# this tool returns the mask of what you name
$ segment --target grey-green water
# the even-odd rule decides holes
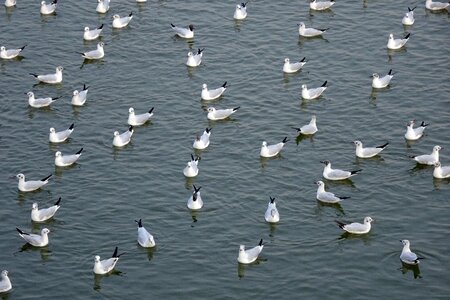
[[[426,12],[423,1],[338,1],[331,11],[310,12],[307,1],[255,1],[248,4],[248,19],[238,23],[232,19],[235,1],[149,1],[141,6],[131,1],[113,1],[106,16],[95,13],[96,1],[60,1],[56,15],[40,17],[38,4],[19,0],[16,9],[0,9],[1,44],[11,48],[27,45],[21,60],[0,61],[1,178],[0,199],[0,268],[9,270],[14,289],[3,299],[34,299],[38,298],[103,299],[256,299],[272,297],[282,299],[362,299],[447,298],[450,293],[449,246],[449,180],[433,180],[431,167],[419,167],[407,156],[428,153],[436,143],[442,146],[441,162],[449,166],[449,24],[449,14]],[[315,180],[322,179],[323,159],[329,159],[336,168],[364,170],[350,182],[326,182],[327,189],[350,198],[338,206],[324,206],[315,201]],[[211,103],[218,108],[242,106],[229,121],[208,122],[204,109],[210,104],[200,100],[201,85],[219,86],[226,80],[230,86],[222,98]],[[155,106],[153,122],[136,129],[131,144],[119,151],[111,146],[114,130],[125,131],[128,107],[133,106],[138,113]],[[96,42],[82,42],[83,26],[93,27],[105,22],[102,38],[107,44],[103,61],[83,65],[79,53],[95,48]],[[192,152],[192,141],[207,127],[212,127],[210,148],[200,153],[199,176],[186,180],[182,172]],[[333,220],[358,221],[369,215],[376,220],[369,235],[345,238]],[[112,275],[97,278],[92,272],[94,256],[108,257],[116,247],[125,252]],[[50,245],[42,249],[26,247],[14,227],[37,232],[44,226],[50,228]],[[40,225],[30,223],[31,204],[47,207],[60,196],[63,204],[53,220]],[[258,263],[240,267],[236,261],[240,244],[255,246],[261,237],[267,242]],[[352,142],[355,138],[373,146],[389,140],[390,144],[380,157],[366,160],[356,159]],[[39,179],[53,172],[51,182],[39,192],[19,193],[14,175],[21,172],[29,179]],[[403,268],[399,258],[402,246],[398,239],[410,239],[413,251],[426,258],[417,269]],[[140,218],[156,238],[157,248],[149,251],[137,246],[135,219]],[[275,144],[285,136],[291,138],[277,159],[260,160],[259,151],[262,140]],[[65,67],[63,83],[56,86],[37,84],[29,73],[51,73],[58,64]],[[406,143],[403,137],[409,119],[432,123],[418,142]],[[61,169],[53,167],[54,152],[74,153],[82,146],[85,150],[76,166]],[[48,109],[30,109],[24,93],[33,90],[37,96],[63,96]],[[306,124],[314,113],[320,130],[314,137],[295,143],[296,132],[291,127]],[[48,144],[48,128],[62,129],[74,122],[76,128],[68,142],[58,145]],[[322,39],[299,39],[297,25],[302,20],[309,26],[331,27]],[[318,87],[326,79],[330,86],[319,100],[301,101],[300,84]],[[385,74],[392,68],[396,73],[388,89],[372,92],[370,75],[375,72]],[[413,33],[404,51],[387,51],[386,45],[389,32],[399,37],[406,31]],[[300,73],[285,77],[281,71],[284,58],[299,59],[305,56],[308,62]],[[282,220],[272,227],[263,220],[269,197],[276,197]],[[203,209],[194,214],[185,207],[193,185],[202,186]],[[182,26],[192,23],[196,28],[194,43],[174,37],[170,23]],[[128,29],[111,30],[111,17],[115,12],[123,15],[133,10],[135,16]],[[85,83],[90,86],[86,106],[75,108],[70,105],[71,93]],[[205,48],[201,66],[190,70],[184,65],[188,49]],[[416,24],[405,29],[400,21],[408,6],[415,7]]]

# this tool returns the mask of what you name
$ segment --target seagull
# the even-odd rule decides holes
[[[294,73],[299,71],[306,63],[306,57],[302,57],[304,58],[298,62],[290,63],[290,59],[289,58],[285,58],[284,60],[283,71],[285,73]]]
[[[62,167],[69,166],[75,163],[79,158],[80,157],[83,150],[83,148],[82,147],[79,151],[74,154],[70,155],[64,155],[64,157],[60,151],[55,152],[55,165],[59,167]]]
[[[15,229],[18,231],[20,236],[28,243],[33,246],[38,247],[44,247],[48,245],[49,241],[48,237],[48,233],[50,233],[50,230],[46,228],[41,229],[41,234],[35,234],[23,232],[21,229],[17,228]]]
[[[94,29],[90,29],[89,27],[85,27],[84,30],[83,39],[87,41],[89,41],[97,39],[100,35],[102,31],[104,24],[101,24],[100,26]]]
[[[371,222],[374,220],[370,217],[368,216],[364,218],[364,222],[363,224],[355,222],[354,223],[346,224],[339,221],[336,221],[336,222],[340,228],[349,233],[356,234],[365,234],[369,232],[371,228]]]
[[[195,185],[193,185],[194,191],[190,197],[187,202],[187,207],[191,210],[198,210],[202,208],[203,206],[203,202],[200,193],[201,186],[197,188]]]
[[[118,247],[115,247],[115,250],[111,258],[104,260],[100,260],[100,256],[95,256],[95,261],[93,271],[96,274],[102,275],[108,273],[113,270],[120,256],[124,254],[125,253],[120,253],[122,254],[118,255]]]
[[[202,86],[201,98],[204,100],[208,101],[209,100],[213,100],[218,98],[224,93],[228,86],[227,85],[227,81],[225,81],[223,85],[220,87],[212,90],[208,90],[207,84],[205,82]]]
[[[433,147],[432,153],[428,155],[428,154],[416,156],[411,156],[418,164],[433,165],[437,162],[439,162],[439,152],[442,148],[441,146],[437,145]]]
[[[389,143],[387,142],[384,144],[379,146],[373,147],[367,147],[363,148],[363,145],[361,141],[357,140],[353,142],[355,144],[356,148],[356,156],[360,158],[368,158],[373,157],[380,153],[380,152],[386,148]]]
[[[207,112],[208,110],[207,118],[210,120],[220,120],[228,118],[231,115],[237,111],[240,107],[238,105],[238,107],[226,109],[216,109],[213,107],[208,107]]]
[[[52,97],[38,98],[36,99],[33,92],[29,92],[25,94],[28,96],[28,102],[30,106],[36,108],[40,108],[48,106],[53,102],[61,97],[57,97],[51,98]]]
[[[147,0],[136,0],[136,2],[141,3],[147,2]]]
[[[44,15],[48,15],[54,13],[56,9],[57,4],[57,0],[53,0],[52,2],[48,4],[44,1],[41,1],[40,13]]]
[[[410,244],[409,240],[401,240],[400,241],[403,245],[403,247],[402,251],[400,255],[400,258],[402,262],[410,265],[415,265],[419,264],[420,261],[418,260],[423,259],[425,258],[421,257],[418,257],[415,253],[411,252],[410,248]]]
[[[319,11],[328,9],[329,8],[335,4],[335,0],[323,1],[321,1],[311,0],[310,5],[310,9]]]
[[[16,4],[16,0],[5,0],[4,4],[5,6],[5,7],[9,8],[15,6]],[[1,293],[1,289],[0,287],[0,291]]]
[[[69,127],[68,129],[57,132],[56,132],[54,127],[50,128],[49,139],[50,142],[55,143],[60,143],[65,141],[70,136],[74,129],[74,124],[72,123]]]
[[[199,137],[197,136],[193,144],[193,148],[200,150],[202,150],[208,147],[210,142],[209,137],[210,139],[211,132],[211,128],[206,128],[202,135],[202,136]]]
[[[191,159],[187,164],[187,165],[183,170],[183,172],[184,176],[189,177],[193,177],[197,176],[199,171],[198,166],[198,161],[201,159],[198,157],[194,158],[194,157],[191,153]]]
[[[129,126],[129,129],[121,134],[117,131],[114,132],[113,145],[117,147],[122,147],[128,144],[131,140],[131,138],[134,132],[133,126]]]
[[[48,179],[53,175],[51,174],[44,178],[40,180],[32,181],[25,181],[25,175],[21,173],[20,173],[15,176],[19,180],[18,185],[18,189],[23,192],[27,192],[36,190],[40,188],[48,183]]]
[[[325,31],[329,29],[329,28],[324,29],[306,28],[304,23],[302,22],[301,22],[298,24],[299,28],[299,35],[305,37],[314,37],[321,36]]]
[[[316,183],[318,187],[316,195],[317,200],[318,200],[325,203],[337,203],[345,199],[349,199],[351,197],[345,196],[338,196],[333,193],[325,191],[325,185],[323,181],[318,181],[314,183]]]
[[[258,257],[264,247],[263,240],[262,238],[259,243],[256,247],[246,250],[244,245],[240,245],[239,250],[238,262],[242,264],[249,264],[255,261]]]
[[[303,126],[299,128],[295,127],[291,127],[294,129],[296,129],[299,134],[307,135],[311,135],[315,134],[318,130],[316,123],[316,117],[317,116],[313,115],[309,124]]]
[[[51,74],[39,75],[38,75],[34,73],[28,73],[33,76],[39,81],[45,83],[52,84],[61,83],[62,81],[62,74],[63,68],[62,66],[58,66],[56,69],[56,73]]]
[[[420,126],[416,128],[414,128],[414,124],[417,122],[415,120],[411,120],[407,125],[407,130],[404,136],[408,140],[417,140],[422,137],[424,131],[429,124],[425,124],[425,123],[423,120]]]
[[[202,49],[198,48],[197,53],[194,54],[192,51],[188,52],[188,56],[187,60],[186,65],[190,67],[196,67],[200,65],[202,60],[203,50],[205,49]]]
[[[8,272],[7,270],[3,270],[1,273],[0,278],[1,278],[0,283],[0,293],[4,293],[7,292],[12,289],[12,285],[10,280],[8,276]]]
[[[236,8],[234,12],[233,18],[236,20],[242,20],[246,18],[247,16],[246,6],[248,2],[244,3],[243,3],[236,5]]]
[[[425,5],[427,9],[434,11],[442,10],[448,8],[450,4],[450,2],[439,2],[430,0],[426,0],[426,1]]]
[[[144,247],[145,248],[151,248],[156,246],[153,235],[152,235],[143,227],[142,223],[142,219],[138,219],[140,220],[135,220],[136,223],[138,223],[138,227],[137,232],[138,235],[137,240],[140,246]]]
[[[82,53],[80,53],[84,59],[93,60],[95,60],[100,59],[104,57],[104,42],[99,42],[97,45],[97,49]]]
[[[88,90],[89,86],[88,88],[84,83],[83,88],[81,91],[75,90],[73,92],[72,101],[71,99],[71,104],[75,106],[83,106],[86,101],[87,97]]]
[[[57,200],[54,205],[47,208],[41,209],[38,208],[38,204],[37,203],[33,203],[32,207],[31,216],[32,221],[37,222],[43,222],[53,217],[57,211],[60,207],[61,197]]]
[[[332,170],[330,161],[325,160],[327,161],[321,161],[321,163],[325,164],[325,165],[323,172],[323,177],[329,180],[342,180],[347,179],[355,175],[359,172],[362,171],[361,169],[352,171],[346,171],[338,169],[333,169]]]
[[[27,45],[24,45],[23,47],[16,49],[8,49],[8,50],[3,46],[0,47],[0,58],[5,59],[11,59],[15,58],[20,55],[20,54],[24,49]]]
[[[267,158],[276,156],[283,148],[286,142],[290,140],[286,137],[284,137],[284,139],[280,142],[276,144],[271,145],[267,145],[267,142],[265,141],[262,142],[262,144],[260,152],[260,156],[265,157]]]
[[[194,26],[191,24],[186,28],[175,26],[175,25],[171,23],[171,26],[172,28],[179,37],[187,39],[192,39],[194,36]]]
[[[406,13],[405,14],[402,20],[402,24],[405,25],[413,25],[415,20],[414,17],[414,9],[417,7],[412,8],[412,9],[408,7],[408,12]]]
[[[271,223],[278,223],[280,219],[280,216],[278,210],[276,206],[275,198],[270,197],[270,201],[268,204],[268,206],[265,213],[265,218],[266,222]]]
[[[321,87],[311,89],[307,89],[307,85],[305,84],[302,85],[302,98],[307,99],[305,100],[310,100],[318,98],[327,88],[327,81],[325,81],[322,85]]]
[[[372,87],[380,89],[380,88],[384,88],[389,85],[390,82],[393,77],[394,73],[393,75],[392,69],[390,69],[387,75],[384,76],[380,78],[379,74],[377,73],[373,73],[372,76],[373,80],[372,81]]]
[[[110,0],[97,0],[98,2],[96,9],[96,12],[101,13],[105,13],[109,10],[110,6]]]
[[[434,166],[433,177],[439,179],[450,178],[450,166],[441,166],[441,164],[439,161],[434,164]]]
[[[130,125],[134,126],[138,126],[142,125],[148,121],[153,115],[154,106],[149,111],[142,114],[135,115],[134,108],[130,107],[129,110],[129,114],[127,122]]]
[[[389,49],[394,50],[402,48],[407,42],[409,40],[410,34],[409,32],[404,38],[400,39],[394,39],[394,37],[392,33],[391,33],[388,40],[387,47]]]
[[[124,17],[121,17],[117,14],[113,15],[113,19],[112,26],[114,28],[122,28],[127,26],[132,19],[133,18],[133,14],[131,11],[129,15]]]

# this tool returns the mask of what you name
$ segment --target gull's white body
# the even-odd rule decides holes
[[[364,158],[369,158],[373,157],[377,155],[386,148],[387,144],[387,143],[383,145],[375,147],[363,147],[363,145],[361,141],[354,141],[354,143],[356,147],[355,153],[357,157]]]
[[[42,187],[48,183],[48,180],[51,175],[46,177],[41,180],[29,181],[25,181],[25,175],[20,173],[16,175],[16,179],[17,177],[19,181],[18,184],[18,189],[23,192],[27,192],[36,190]]]
[[[19,232],[19,235],[28,243],[33,246],[38,247],[44,247],[48,245],[49,241],[48,236],[48,232],[49,234],[50,230],[46,228],[41,229],[41,234],[38,234],[26,233],[22,231],[19,231],[21,229],[17,229]]]
[[[57,132],[56,132],[54,127],[50,128],[49,139],[50,142],[55,143],[60,143],[65,141],[70,136],[74,129],[74,124],[71,124],[71,125],[68,129]]]
[[[32,92],[28,92],[27,94],[28,98],[28,102],[30,106],[36,108],[40,108],[48,106],[58,98],[44,97],[46,98],[35,98],[34,93]]]
[[[410,250],[410,244],[409,240],[401,240],[403,247],[402,251],[400,255],[400,260],[404,263],[411,265],[415,265],[419,264],[419,259],[420,259],[415,253]]]
[[[389,36],[388,42],[387,44],[387,48],[392,50],[396,50],[401,48],[406,44],[409,39],[409,33],[405,38],[399,39],[394,39],[394,37],[392,33]]]
[[[372,87],[374,88],[378,88],[378,89],[387,87],[389,84],[392,78],[393,78],[392,69],[391,69],[388,74],[382,77],[380,77],[378,73],[375,73],[371,76],[373,77],[372,82]]]
[[[56,2],[58,1],[54,0],[52,0],[54,1],[48,4],[44,1],[41,1],[40,13],[44,15],[48,15],[54,13],[56,9],[57,4]]]
[[[413,158],[416,162],[420,164],[433,165],[437,162],[439,162],[439,152],[441,149],[442,148],[438,145],[437,145],[433,147],[433,150],[431,154],[430,154],[415,156]]]
[[[279,211],[278,210],[276,206],[276,203],[274,198],[271,198],[271,200],[268,204],[268,206],[265,213],[265,221],[269,223],[278,223],[280,219]]]
[[[207,118],[210,120],[220,120],[225,119],[232,115],[234,113],[240,108],[238,107],[226,109],[215,109],[214,107],[210,107],[206,110],[208,111]]]
[[[337,196],[333,193],[325,191],[325,186],[324,182],[320,181],[318,181],[315,183],[319,186],[318,187],[316,195],[316,199],[322,202],[327,203],[337,203],[345,199],[350,198],[348,197],[341,197]]]
[[[436,162],[434,165],[433,177],[439,179],[450,178],[450,166],[441,166],[441,164],[440,162]]]
[[[262,142],[262,145],[260,151],[260,156],[265,157],[267,158],[276,156],[282,150],[284,146],[287,141],[286,137],[283,141],[276,144],[271,145],[267,145],[267,142],[265,141]]]
[[[413,120],[411,121],[410,121],[407,127],[407,130],[405,134],[405,138],[408,140],[417,140],[422,137],[423,133],[426,128],[426,126],[422,126],[422,125],[416,128],[414,128],[415,121]]]
[[[302,87],[302,98],[303,98],[307,100],[312,100],[318,98],[327,88],[326,86],[327,82],[326,80],[323,85],[320,87],[316,88],[308,89],[306,84],[303,84]]]
[[[194,191],[190,197],[187,202],[187,207],[191,210],[198,210],[202,208],[203,206],[203,202],[201,196],[200,187],[197,189],[194,185]]]
[[[20,55],[21,51],[26,47],[24,45],[22,48],[14,49],[7,49],[3,46],[1,46],[0,49],[0,58],[5,59],[11,59],[15,58]]]
[[[197,149],[202,150],[208,147],[210,142],[211,129],[207,128],[206,128],[202,135],[202,136],[196,138],[193,144],[193,148]]]
[[[151,248],[156,246],[156,244],[153,235],[148,232],[142,225],[142,221],[140,220],[136,223],[138,223],[137,236],[137,240],[140,246],[144,247],[145,248]]]
[[[256,260],[263,249],[264,246],[261,241],[259,245],[253,248],[246,250],[244,245],[240,245],[239,249],[238,262],[242,264],[249,264],[255,261]]]
[[[85,27],[84,30],[83,39],[87,41],[89,41],[97,39],[100,35],[102,31],[103,27],[103,24],[97,28],[93,29],[88,28],[90,27]]]
[[[78,160],[81,155],[81,150],[82,152],[83,148],[80,148],[82,149],[75,154],[69,155],[61,155],[63,154],[59,151],[58,150],[55,154],[55,159],[54,161],[56,166],[61,167],[69,166],[73,164]]]
[[[198,52],[194,54],[195,53],[191,52],[192,51],[188,52],[188,57],[186,63],[187,66],[192,67],[196,67],[200,65],[201,64],[202,58],[203,53],[199,51]],[[201,53],[198,53],[199,52]]]
[[[190,25],[186,28],[176,26],[172,24],[171,25],[172,29],[174,30],[175,34],[182,38],[188,39],[192,39],[194,36],[194,29],[193,25]]]
[[[131,140],[131,138],[134,132],[133,126],[130,126],[129,129],[121,134],[117,131],[114,132],[113,145],[117,147],[122,147],[128,144]]]
[[[16,5],[16,0],[5,0],[4,5],[9,8],[10,7],[12,7]]]
[[[0,293],[4,293],[7,292],[12,289],[12,285],[10,280],[8,276],[8,271],[6,270],[2,270],[0,278],[1,278],[0,283]]]
[[[97,44],[97,49],[82,53],[82,57],[89,60],[95,60],[100,59],[104,57],[104,44],[105,43],[101,42]]]
[[[236,20],[242,20],[246,18],[247,16],[246,5],[244,3],[236,5],[236,8],[234,12],[233,18]]]
[[[335,2],[334,0],[328,1],[320,1],[312,0],[310,3],[310,9],[314,10],[318,10],[319,11],[328,9],[335,4]]]
[[[75,106],[83,106],[85,103],[87,99],[88,88],[84,85],[83,88],[84,89],[80,91],[76,90],[73,91],[73,95],[71,100],[71,104]]]
[[[96,8],[96,12],[101,13],[105,13],[109,10],[110,6],[110,0],[98,0],[98,3]]]
[[[122,17],[121,17],[118,15],[117,14],[113,16],[113,20],[112,25],[113,28],[123,28],[127,26],[129,24],[133,17],[132,13],[131,12],[128,16]]]
[[[320,36],[328,29],[323,29],[307,28],[303,22],[299,23],[299,35],[305,37],[315,37]]]
[[[324,178],[328,179],[329,180],[344,180],[349,178],[355,175],[357,171],[346,171],[338,169],[332,169],[331,167],[331,163],[326,161],[323,173]]]
[[[130,107],[129,110],[129,114],[127,122],[130,125],[135,126],[139,126],[144,124],[148,121],[150,120],[150,119],[153,115],[153,106],[148,112],[144,112],[146,113],[136,115],[134,111],[134,108]]]
[[[414,24],[415,20],[414,16],[414,12],[413,10],[409,10],[409,11],[405,13],[404,17],[402,19],[402,24],[405,25],[409,26]]]
[[[100,256],[95,256],[93,272],[96,274],[101,275],[106,274],[112,271],[114,268],[118,260],[120,255],[117,255],[117,246],[112,257],[108,259],[102,260],[100,260]]]
[[[191,161],[189,161],[183,171],[184,176],[189,177],[195,177],[197,176],[199,171],[198,166],[198,158],[196,159],[191,159]]]
[[[54,84],[61,83],[63,78],[62,75],[63,68],[62,66],[58,66],[56,69],[56,72],[52,74],[39,75],[31,74],[36,77],[35,78],[41,82],[50,84]]]
[[[339,225],[339,227],[349,233],[356,234],[364,234],[368,233],[371,229],[371,222],[374,220],[370,217],[366,217],[364,218],[364,222],[363,224],[355,222],[354,223],[346,224],[336,221]]]
[[[59,203],[60,203],[61,198],[59,198],[59,200],[53,205],[47,208],[39,209],[37,203],[33,203],[32,207],[31,216],[32,221],[37,222],[43,222],[53,217],[57,211],[60,207]]]
[[[215,89],[209,90],[208,89],[207,84],[203,84],[202,87],[201,97],[202,99],[207,101],[209,100],[213,100],[218,98],[224,93],[227,88],[226,83],[228,82],[226,82],[220,87]]]
[[[426,1],[425,5],[427,9],[435,11],[446,9],[450,4],[449,2],[439,2],[430,0],[426,0]]]
[[[315,134],[318,130],[316,123],[316,117],[317,116],[313,115],[309,123],[310,124],[303,125],[302,127],[298,128],[298,132],[301,134],[306,135],[311,135]]]
[[[294,73],[299,71],[306,63],[306,58],[304,58],[300,61],[298,62],[290,63],[290,59],[289,58],[285,58],[283,68],[283,72],[286,73]]]

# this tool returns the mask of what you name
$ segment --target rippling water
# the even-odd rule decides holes
[[[56,15],[40,17],[38,4],[19,0],[17,8],[0,10],[1,43],[11,49],[28,44],[20,60],[0,61],[1,153],[0,268],[9,270],[14,289],[4,299],[61,298],[154,299],[246,299],[250,298],[317,299],[370,298],[392,299],[448,297],[449,180],[433,180],[431,167],[417,167],[407,156],[428,153],[435,144],[449,148],[449,14],[426,12],[423,1],[338,1],[331,11],[310,12],[307,1],[257,1],[248,3],[248,19],[236,23],[232,18],[235,2],[153,1],[140,5],[134,2],[113,0],[109,14],[97,15],[95,1],[60,1]],[[317,204],[315,180],[321,179],[324,158],[332,161],[334,167],[347,169],[360,168],[364,170],[350,182],[325,182],[328,190],[352,197],[336,207]],[[126,130],[127,110],[132,105],[138,113],[155,106],[152,122],[136,129],[131,144],[122,149],[112,149],[112,132]],[[93,27],[105,22],[102,40],[107,43],[103,61],[84,64],[78,53],[95,48],[96,42],[82,42],[83,26]],[[369,215],[376,220],[370,233],[362,237],[343,236],[333,220],[358,221]],[[93,256],[110,257],[116,245],[125,252],[112,275],[97,277],[92,274]],[[42,249],[25,247],[14,227],[38,232],[44,225],[51,230],[49,246]],[[237,265],[238,244],[255,246],[261,237],[267,242],[260,261],[247,267]],[[60,196],[63,203],[54,220],[41,224],[30,223],[31,204],[47,207]],[[39,179],[53,172],[51,183],[39,192],[18,193],[15,175],[21,171],[30,179]],[[379,158],[363,160],[355,158],[352,140],[358,139],[369,145],[391,142]],[[402,267],[399,257],[402,247],[398,239],[410,239],[412,250],[425,257],[419,269]],[[137,246],[135,220],[140,218],[156,238],[157,248],[148,251]],[[407,144],[403,137],[409,119],[431,122],[423,139]],[[259,159],[259,150],[262,139],[274,144],[287,135],[291,140],[276,159]],[[65,66],[63,83],[55,86],[37,84],[29,73],[51,73],[57,65]],[[86,150],[75,167],[54,169],[54,152],[74,153],[82,146]],[[201,84],[218,87],[226,80],[231,86],[220,100],[207,103],[200,100]],[[205,109],[210,104],[220,108],[241,106],[229,121],[208,122]],[[294,127],[308,123],[312,114],[316,114],[319,131],[313,138],[296,141]],[[76,127],[69,141],[59,145],[48,144],[48,128],[64,129],[74,122]],[[300,85],[319,86],[327,79],[330,86],[319,100],[303,101],[300,96]],[[38,96],[63,97],[46,109],[31,109],[24,94],[31,90]],[[392,68],[396,73],[389,88],[373,92],[370,77],[373,72],[386,73]],[[297,25],[302,20],[309,26],[330,28],[323,38],[299,39]],[[263,221],[269,196],[276,197],[281,216],[280,224],[272,226]],[[205,207],[194,214],[185,207],[193,185],[201,186]],[[191,22],[197,28],[194,42],[187,42],[174,36],[169,23],[185,26]],[[182,171],[192,152],[202,157],[198,178],[185,180]],[[300,73],[286,76],[281,71],[285,56],[297,60],[305,56],[308,62]],[[192,141],[206,127],[212,127],[211,144],[206,151],[193,152]],[[412,32],[405,50],[387,51],[386,45],[389,32],[397,36]],[[75,108],[70,105],[71,93],[85,83],[90,87],[86,106]],[[205,47],[202,66],[191,70],[184,65],[188,50]],[[135,16],[127,29],[111,30],[111,15],[126,15],[132,10]],[[400,20],[408,7],[417,6],[414,26],[403,27]],[[443,165],[450,164],[448,149],[440,151]]]

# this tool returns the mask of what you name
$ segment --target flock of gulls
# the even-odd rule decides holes
[[[141,126],[150,120],[153,115],[153,107],[148,111],[137,115],[131,106],[127,122],[129,126],[124,132],[115,131],[111,141],[112,147],[124,147],[131,141],[135,126]],[[443,148],[436,144],[431,153],[411,157],[416,163],[434,166],[433,177],[438,178],[450,178],[450,166],[442,166],[439,160],[439,151]],[[363,170],[344,170],[332,168],[330,161],[325,160],[322,176],[326,179],[332,181],[346,180],[359,174]],[[113,270],[121,255],[116,246],[111,257],[101,260],[100,256],[95,255],[93,270],[94,274],[107,274]],[[46,247],[49,243],[49,228],[42,228],[40,234],[30,233],[16,227],[19,236],[27,243],[35,247]],[[53,205],[45,208],[39,208],[37,203],[32,203],[31,220],[38,223],[51,219],[61,207],[61,197]],[[249,264],[256,261],[264,248],[264,242],[262,238],[257,245],[248,249],[240,244],[237,260],[240,264]],[[373,219],[369,216],[365,216],[362,223],[347,223],[336,221],[338,227],[350,234],[361,235],[370,232]],[[51,174],[39,180],[26,180],[25,174],[16,174],[19,192],[29,192],[38,190],[47,184],[51,178]],[[378,146],[364,147],[361,141],[355,140],[355,155],[360,158],[370,158],[378,155],[387,148],[389,142]],[[325,182],[318,180],[317,186],[316,200],[326,203],[337,203],[350,197],[337,195],[325,190]],[[39,82],[51,85],[61,83],[63,79],[63,66],[56,66],[55,73],[47,74],[29,73]],[[137,222],[137,241],[140,246],[148,248],[156,246],[154,237],[143,225],[141,218]],[[74,164],[81,158],[83,147],[75,153],[63,155],[61,151],[56,151],[54,163],[56,167],[66,167]],[[277,144],[269,144],[264,140],[261,145],[260,156],[267,158],[277,157],[289,139],[286,137]],[[416,127],[416,120],[408,121],[404,136],[406,140],[419,140],[429,124],[422,122]],[[209,106],[207,110],[207,119],[214,121],[226,119],[238,111],[239,107],[220,109]],[[401,239],[403,247],[400,256],[402,262],[409,265],[417,265],[423,259],[410,250],[410,241]],[[210,90],[205,82],[202,87],[201,98],[206,101],[214,100],[220,98],[228,88],[227,81],[221,86]],[[74,130],[74,123],[67,128],[57,132],[55,128],[49,128],[49,143],[61,143],[67,140]],[[309,89],[305,83],[301,87],[301,97],[308,100],[318,99],[327,89],[327,80],[320,86]],[[31,107],[40,108],[51,105],[59,97],[46,97],[36,98],[32,91],[24,93],[28,96],[28,102]],[[276,223],[281,221],[275,198],[271,197],[264,215],[265,222]],[[316,37],[325,34],[329,28],[308,28],[303,21],[298,24],[298,35],[307,38]],[[382,89],[388,86],[394,75],[392,68],[386,75],[382,76],[377,73],[372,74],[372,89]],[[200,210],[203,206],[200,187],[193,185],[193,191],[187,201],[187,207],[191,210]],[[200,150],[206,149],[210,145],[211,128],[206,128],[203,133],[195,138],[192,148]],[[85,60],[99,60],[105,57],[105,43],[100,41],[95,49],[80,54]],[[198,175],[200,157],[192,155],[183,171],[185,177],[194,177]],[[313,136],[318,130],[316,116],[313,114],[309,123],[295,129],[299,135]],[[410,33],[401,38],[394,38],[393,34],[389,34],[386,48],[394,50],[401,49],[410,40]],[[285,58],[282,70],[285,74],[299,72],[306,63],[306,58],[292,63],[289,58]],[[189,40],[194,39],[195,26],[181,27],[169,24],[174,33],[181,38]],[[89,86],[84,85],[80,91],[74,90],[71,103],[75,106],[82,106],[86,103]],[[194,68],[201,64],[204,49],[187,53],[186,66]],[[7,49],[1,45],[0,58],[6,60],[10,60],[20,56],[26,46],[15,49]],[[133,13],[123,16],[113,15],[112,28],[124,28],[133,20]],[[96,28],[85,27],[83,37],[87,41],[97,40],[101,35],[104,23]],[[333,0],[329,1],[310,0],[310,10],[327,10],[337,3]],[[13,288],[7,270],[3,270],[1,274],[0,293],[7,292]],[[240,20],[247,18],[247,3],[236,4],[233,19]],[[44,15],[54,14],[58,5],[57,0],[50,3],[41,2],[40,13]],[[450,3],[444,3],[426,0],[425,7],[430,10],[447,10]],[[409,8],[402,20],[402,24],[409,26],[414,25],[414,8]],[[104,14],[110,10],[110,0],[98,0],[97,13]],[[16,0],[5,0],[5,7],[12,7],[16,5]],[[146,2],[146,0],[137,0],[137,2]]]

